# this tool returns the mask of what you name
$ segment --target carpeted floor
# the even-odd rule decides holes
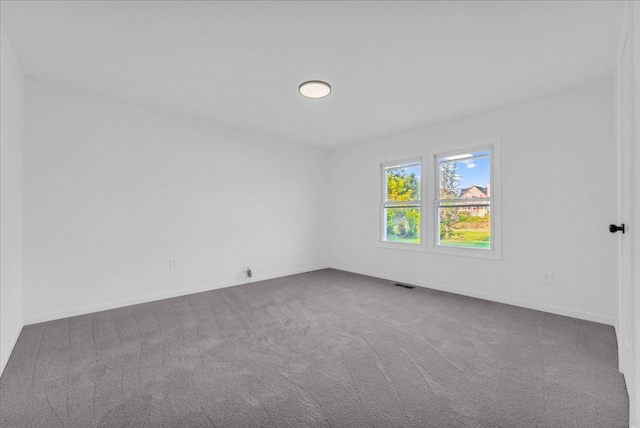
[[[24,327],[0,383],[0,426],[5,427],[292,427],[548,427],[611,428],[628,426],[628,402],[624,380],[616,369],[617,353],[614,329],[609,326],[421,288],[400,288],[387,281],[333,270],[313,272]]]

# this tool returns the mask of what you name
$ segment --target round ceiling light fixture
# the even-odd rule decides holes
[[[323,98],[327,96],[331,93],[331,86],[327,83],[323,81],[314,80],[303,82],[299,87],[299,91],[302,96],[309,98],[316,99]]]

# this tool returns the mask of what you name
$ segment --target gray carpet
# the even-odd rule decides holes
[[[623,379],[616,369],[617,351],[613,327],[422,288],[400,288],[387,281],[333,270],[324,270],[39,324],[24,328],[0,382],[0,426],[5,427],[307,427],[587,427],[608,428],[628,426],[628,400]]]

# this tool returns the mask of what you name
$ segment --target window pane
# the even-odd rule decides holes
[[[440,172],[439,183],[439,199],[478,198],[490,198],[490,152],[487,150],[476,152],[444,157],[439,158],[439,168]]]
[[[385,241],[392,242],[411,243],[420,244],[420,207],[400,208],[393,208],[384,208],[385,228]]]
[[[413,163],[413,164],[393,166],[385,168],[386,180],[386,197],[385,201],[420,201],[420,163]]]
[[[491,236],[490,207],[488,203],[480,203],[471,205],[451,204],[445,204],[449,206],[440,206],[438,210],[439,212],[439,245],[444,246],[459,247],[481,249],[491,249]]]

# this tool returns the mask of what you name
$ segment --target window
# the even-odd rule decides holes
[[[391,246],[408,248],[413,247],[421,248],[423,242],[421,229],[422,213],[422,187],[421,158],[392,163],[381,164],[381,242],[392,244]]]
[[[493,258],[500,258],[499,213],[499,182],[497,173],[499,152],[497,141],[434,154],[435,179],[432,188],[434,205],[433,218],[433,251],[447,254],[464,255]]]

